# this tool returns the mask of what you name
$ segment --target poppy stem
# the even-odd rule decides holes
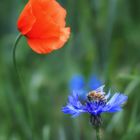
[[[13,61],[13,63],[15,70],[17,78],[18,81],[20,86],[21,86],[22,97],[22,101],[20,102],[23,102],[23,106],[27,112],[26,113],[28,114],[29,120],[32,126],[32,121],[31,112],[30,112],[28,100],[26,99],[25,90],[24,84],[22,83],[22,79],[18,70],[16,59],[16,53],[17,47],[19,42],[22,37],[22,36],[23,35],[19,34],[16,39],[13,47],[13,53],[12,51],[13,55],[12,53]],[[26,134],[29,139],[31,139],[33,137],[32,132],[33,131],[28,130],[30,131],[29,134]],[[28,125],[25,127],[28,127],[30,129]]]
[[[99,140],[100,140],[100,128],[98,127],[94,128],[96,129],[96,139]]]
[[[13,51],[13,64],[15,68],[16,72],[17,75],[19,79],[20,79],[20,78],[17,67],[16,58],[16,52],[17,46],[19,42],[20,38],[21,40],[22,35],[20,34],[19,34],[16,39],[14,44]]]

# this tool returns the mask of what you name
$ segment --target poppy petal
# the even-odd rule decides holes
[[[66,10],[55,0],[30,0],[33,8],[33,13],[34,13],[36,17],[40,17],[41,14],[42,16],[42,14],[46,16],[49,16],[55,23],[61,27],[64,27],[65,26]]]
[[[17,23],[18,28],[20,32],[24,35],[28,33],[32,28],[32,27],[36,20],[35,16],[33,15],[32,8],[30,2],[28,2],[25,7],[21,14],[20,15],[20,16]]]
[[[66,16],[66,10],[55,0],[29,0],[29,1],[25,7],[19,18],[18,23],[18,28],[21,32],[22,34],[26,36],[29,45],[35,52],[40,53],[48,53],[59,48],[61,48],[68,39],[70,35],[70,28],[65,28],[65,24],[66,24],[65,20]]]
[[[35,23],[32,28],[26,35],[27,37],[32,38],[40,38],[44,39],[50,37],[56,37],[60,35],[60,27],[59,27],[52,21],[50,17],[42,15],[39,15],[41,16],[37,18]]]
[[[31,2],[33,8],[33,12],[36,17],[36,21],[31,31],[29,32],[28,32],[27,36],[33,38],[41,38],[56,37],[60,35],[60,26],[61,28],[65,26],[65,22],[66,12],[55,0],[41,0],[38,2],[34,0],[31,0],[32,4]]]
[[[54,50],[56,50],[62,47],[65,43],[69,37],[70,33],[70,28],[65,28],[62,33],[64,34],[62,35],[58,38],[52,38],[42,39],[38,39],[28,38],[28,40],[27,40],[30,47],[36,52],[40,54],[45,54],[49,53]]]
[[[54,22],[61,27],[64,27],[66,23],[65,21],[66,15],[66,11],[58,2],[54,1],[48,3],[47,4],[45,0],[45,4],[42,4],[42,8],[45,9],[47,9],[46,12],[47,15],[51,17]]]

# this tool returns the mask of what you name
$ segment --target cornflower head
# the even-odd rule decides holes
[[[126,102],[128,98],[126,95],[119,93],[114,93],[114,94],[111,98],[111,95],[110,90],[106,95],[106,92],[104,90],[105,85],[103,85],[94,90],[90,91],[86,93],[86,99],[83,101],[80,100],[78,90],[74,91],[73,91],[71,95],[69,95],[67,105],[64,107],[62,107],[62,112],[66,113],[64,114],[68,114],[72,115],[73,118],[78,116],[82,114],[82,113],[86,113],[90,114],[90,121],[93,126],[98,127],[102,124],[101,114],[104,113],[112,113],[117,112],[122,110],[122,105]]]

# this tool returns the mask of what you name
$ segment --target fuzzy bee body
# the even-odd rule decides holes
[[[88,100],[91,101],[101,101],[105,103],[106,103],[106,99],[104,95],[99,92],[98,92],[94,90],[94,91],[89,92],[87,96]]]

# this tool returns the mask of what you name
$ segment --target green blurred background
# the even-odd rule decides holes
[[[18,46],[17,53],[17,59],[18,69],[22,78],[22,88],[19,84],[12,61],[12,47],[18,32],[16,28],[16,23],[18,16],[28,0],[1,0],[0,3],[0,140],[95,140],[95,131],[89,123],[89,116],[85,115],[81,116],[76,119],[72,119],[70,116],[62,114],[61,108],[66,102],[68,94],[69,94],[68,83],[72,75],[76,73],[83,74],[87,79],[92,74],[98,74],[108,86],[112,87],[115,91],[119,91],[123,92],[129,96],[127,104],[122,112],[114,114],[107,114],[103,115],[104,123],[101,131],[102,139],[107,140],[140,140],[140,1],[138,0],[59,0],[60,3],[66,8],[68,13],[67,18],[67,22],[71,29],[72,30],[71,37],[65,47],[47,55],[39,55],[33,52],[28,46],[25,38],[22,38]]]

